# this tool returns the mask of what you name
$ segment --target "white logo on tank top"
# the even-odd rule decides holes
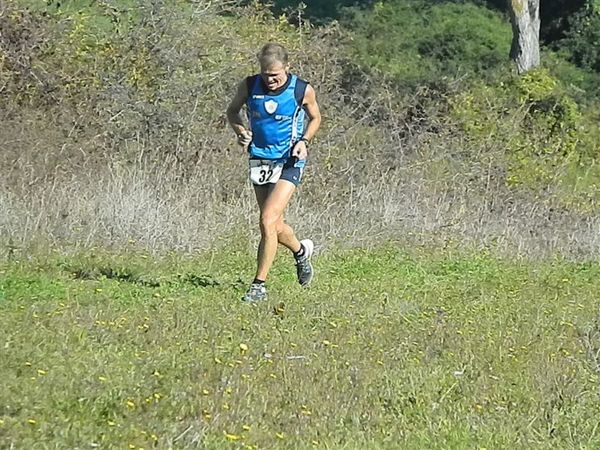
[[[273,100],[269,100],[264,103],[264,105],[267,112],[267,113],[272,114],[277,110],[278,104],[278,103]]]

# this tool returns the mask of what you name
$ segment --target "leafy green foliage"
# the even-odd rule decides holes
[[[593,2],[589,1],[588,7],[580,12],[571,19],[572,25],[567,37],[564,42],[564,47],[570,54],[573,61],[580,66],[594,71],[600,74],[600,5]]]
[[[587,0],[545,0],[540,2],[540,17],[541,23],[540,34],[540,38],[543,43],[547,45],[556,45],[560,46],[560,42],[571,29],[571,18],[584,8]]]
[[[286,0],[276,0],[265,2],[273,5],[276,12],[287,11],[292,13],[302,11],[314,20],[319,21],[338,17],[343,8],[354,6],[366,7],[372,4],[375,0]]]
[[[450,126],[458,125],[481,147],[501,145],[504,151],[493,153],[498,173],[505,172],[506,183],[512,189],[539,192],[550,190],[562,206],[574,206],[583,211],[595,210],[600,203],[599,191],[593,187],[600,179],[597,161],[597,135],[595,131],[594,98],[598,84],[594,74],[576,68],[554,54],[546,53],[549,69],[534,71],[520,78],[507,76],[503,63],[508,53],[510,33],[506,20],[482,7],[464,3],[440,2],[433,5],[415,1],[377,3],[372,12],[358,11],[353,18],[355,36],[352,44],[363,66],[378,68],[383,73],[409,85],[432,84],[445,93],[444,80],[458,79],[462,75],[471,75],[471,82],[461,84],[457,92],[451,92]]]
[[[589,188],[600,181],[600,169],[596,161],[598,133],[594,123],[594,114],[583,112],[580,107],[567,92],[563,84],[546,69],[537,69],[529,72],[520,77],[514,77],[495,84],[476,84],[469,90],[459,94],[451,100],[451,109],[453,116],[464,130],[475,140],[483,143],[492,139],[500,141],[508,156],[507,174],[506,181],[509,185],[520,185],[536,191],[553,189],[565,206],[576,206],[584,210],[596,208],[600,201],[600,190]]]
[[[569,61],[569,58],[565,51],[555,52],[547,51],[543,53],[544,66],[548,68],[555,77],[560,80],[567,90],[570,95],[583,107],[590,106],[588,112],[592,110],[591,106],[600,99],[600,72],[596,72],[581,68]]]
[[[451,3],[429,4],[419,1],[399,2],[376,2],[372,12],[356,11],[348,23],[354,31],[353,46],[357,56],[363,65],[380,70],[410,85],[425,81],[433,82],[441,77],[455,78],[467,74],[482,74],[506,61],[509,50],[511,33],[509,24],[499,15],[483,7],[468,4],[460,5]]]

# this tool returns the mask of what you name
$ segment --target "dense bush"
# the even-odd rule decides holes
[[[553,196],[564,206],[574,206],[583,210],[597,207],[600,197],[600,191],[595,187],[600,181],[600,168],[598,164],[598,142],[600,138],[593,113],[583,110],[568,93],[563,83],[544,68],[528,72],[524,76],[507,78],[497,84],[479,83],[451,98],[451,116],[480,148],[499,153],[493,156],[496,163],[501,162],[505,175],[505,182],[510,186],[518,186],[547,194],[546,200]]]
[[[320,21],[335,18],[339,16],[341,10],[346,7],[356,6],[363,7],[370,6],[375,0],[290,0],[275,0],[273,1],[265,1],[266,4],[272,4],[275,8],[276,13],[284,11],[290,12],[301,11],[309,16],[313,20]]]
[[[379,69],[409,85],[427,82],[437,82],[441,77],[457,78],[464,75],[483,74],[508,60],[511,37],[510,25],[502,16],[484,7],[469,4],[433,3],[414,0],[406,2],[397,1],[376,3],[372,12],[366,11],[356,11],[346,22],[355,31],[353,45],[358,59],[366,66]]]
[[[594,71],[600,73],[600,3],[589,0],[587,7],[574,16],[571,21],[572,25],[564,42],[564,47],[570,52],[572,60],[580,66]]]

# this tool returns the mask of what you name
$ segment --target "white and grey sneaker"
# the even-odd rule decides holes
[[[314,245],[313,241],[309,239],[306,239],[299,242],[304,248],[304,253],[301,257],[296,257],[296,265],[298,281],[302,286],[308,286],[312,280],[314,276],[314,270],[310,260],[314,252]]]
[[[254,303],[268,299],[267,298],[267,292],[264,284],[260,283],[253,283],[248,290],[242,299],[245,302],[250,303]]]

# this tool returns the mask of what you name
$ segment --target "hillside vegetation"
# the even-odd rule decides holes
[[[0,0],[0,448],[205,449],[527,449],[600,448],[600,265],[599,83],[595,2],[547,0],[544,14],[542,67],[518,77],[507,57],[511,30],[501,1],[426,1],[422,0],[273,2],[181,0],[68,1]],[[247,159],[226,123],[225,109],[240,79],[257,71],[256,53],[265,41],[282,42],[290,51],[293,71],[314,84],[323,113],[323,127],[313,143],[303,182],[286,215],[300,236],[316,241],[316,279],[308,290],[297,285],[292,256],[280,251],[269,279],[269,301],[251,306],[240,301],[253,274],[259,230],[256,203],[247,179]]]
[[[2,42],[0,63],[2,167],[7,168],[0,183],[0,228],[3,241],[18,251],[59,246],[121,245],[134,239],[141,248],[190,250],[211,248],[222,239],[245,233],[255,220],[252,195],[245,182],[245,157],[235,144],[224,118],[224,110],[238,80],[257,70],[255,54],[262,42],[274,40],[287,45],[292,55],[292,69],[315,84],[324,113],[324,125],[313,150],[301,197],[290,208],[290,219],[302,229],[311,229],[320,242],[355,244],[399,238],[415,242],[460,239],[476,247],[496,248],[510,253],[591,255],[598,251],[598,112],[593,81],[596,77],[548,50],[544,67],[518,79],[505,59],[511,27],[501,13],[473,4],[406,2],[380,2],[366,10],[347,10],[342,21],[316,26],[291,14],[277,17],[258,4],[166,2],[70,2],[64,5],[12,0],[1,5]]]

